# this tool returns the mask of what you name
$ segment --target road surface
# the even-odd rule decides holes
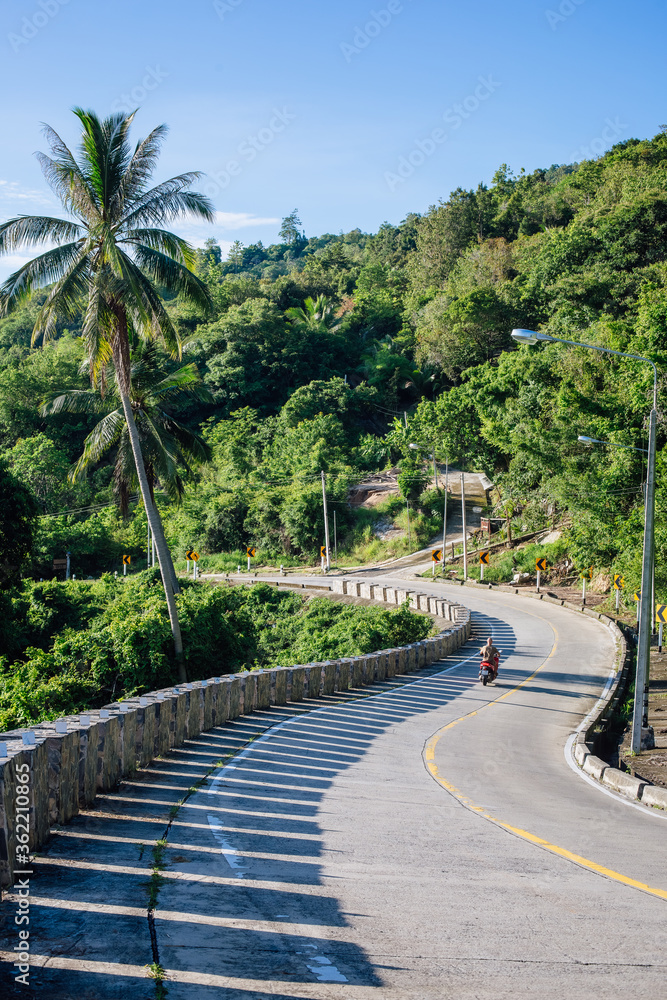
[[[599,695],[613,662],[614,640],[600,624],[557,607],[500,595],[448,589],[447,596],[464,601],[475,611],[475,639],[435,674],[395,691],[292,719],[250,747],[244,757],[218,772],[181,814],[178,841],[183,845],[183,824],[191,823],[181,870],[212,877],[216,885],[171,882],[161,893],[159,906],[173,916],[155,919],[162,964],[178,976],[178,997],[283,998],[364,998],[573,998],[659,997],[666,995],[667,821],[593,789],[565,764],[564,743]],[[499,683],[482,689],[473,650],[490,633],[504,653]],[[196,924],[174,920],[175,913],[198,914]]]
[[[565,762],[564,745],[603,689],[615,654],[612,636],[600,623],[560,608],[519,597],[419,581],[419,586],[465,603],[472,608],[475,633],[469,645],[404,685],[400,679],[356,700],[331,699],[309,714],[294,706],[255,713],[194,739],[137,775],[56,834],[35,864],[31,884],[31,989],[8,987],[0,996],[57,1000],[114,1000],[163,996],[145,976],[153,954],[146,905],[154,843],[163,837],[171,814],[162,869],[152,875],[157,900],[153,930],[170,1000],[546,1000],[609,1000],[666,996],[667,819],[589,785]],[[490,633],[504,653],[498,683],[484,688],[478,683],[476,650]],[[254,741],[187,795],[214,763],[255,737]]]

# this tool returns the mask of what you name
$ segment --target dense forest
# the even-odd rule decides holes
[[[636,582],[641,551],[643,452],[627,448],[586,448],[576,441],[579,434],[639,449],[645,447],[652,374],[648,365],[557,345],[516,348],[509,331],[518,325],[650,357],[662,371],[667,360],[667,133],[651,139],[623,141],[600,159],[517,174],[502,164],[489,187],[455,191],[423,214],[411,214],[399,225],[383,224],[377,232],[305,236],[296,210],[285,218],[276,245],[235,243],[226,259],[213,239],[197,252],[196,272],[209,289],[213,307],[206,313],[172,296],[166,306],[184,347],[179,361],[155,345],[134,344],[132,356],[132,402],[142,436],[146,463],[175,559],[192,545],[230,568],[248,543],[279,562],[315,562],[323,539],[320,472],[324,469],[342,551],[359,556],[361,542],[371,536],[367,512],[353,513],[347,502],[349,486],[370,472],[399,464],[415,503],[416,540],[429,538],[429,501],[419,503],[421,456],[408,448],[410,440],[435,448],[437,459],[487,473],[497,487],[498,510],[528,525],[562,522],[574,562],[619,569]],[[52,560],[70,550],[74,572],[84,577],[119,568],[124,551],[145,567],[146,530],[111,372],[103,395],[92,389],[76,315],[47,345],[30,348],[35,314],[47,291],[0,320],[0,490],[4,495],[2,573],[7,582],[19,571],[36,579],[52,576]],[[657,570],[659,590],[667,584],[661,557],[667,546],[667,490],[658,476]],[[664,420],[660,413],[659,448],[664,444]]]

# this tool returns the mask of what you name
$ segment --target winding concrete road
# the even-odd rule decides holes
[[[614,640],[603,624],[553,605],[486,591],[468,590],[422,580],[418,586],[467,604],[473,611],[474,635],[467,647],[425,671],[364,690],[362,697],[331,696],[309,713],[300,704],[256,712],[191,740],[107,794],[55,835],[33,863],[30,910],[32,985],[0,988],[0,996],[56,1000],[117,1000],[121,997],[155,1000],[165,995],[145,977],[156,950],[166,974],[167,1000],[549,1000],[660,1000],[667,995],[667,818],[588,784],[565,760],[565,742],[599,697],[614,660]],[[499,681],[483,689],[477,679],[477,649],[490,633],[504,653]],[[168,826],[163,871],[151,873],[157,902],[153,922],[147,920],[146,901],[154,849]],[[6,964],[13,960],[12,910],[18,897],[8,894]],[[239,748],[239,753],[202,783],[211,766]]]
[[[167,859],[191,881],[171,881],[162,888],[155,922],[162,964],[175,978],[172,995],[188,1000],[217,997],[252,1000],[261,998],[335,1000],[475,998],[658,998],[666,995],[667,819],[590,787],[565,763],[564,744],[601,693],[614,658],[614,641],[603,625],[560,608],[510,596],[435,586],[437,592],[466,603],[474,612],[475,636],[468,646],[420,680],[381,694],[296,717],[267,732],[230,765],[217,772],[179,814],[178,846]],[[484,688],[477,682],[477,648],[489,633],[505,652],[498,684]]]

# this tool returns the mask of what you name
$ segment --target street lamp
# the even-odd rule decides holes
[[[442,564],[443,568],[443,576],[446,568],[446,546],[447,524],[447,511],[448,489],[448,458],[446,458],[445,481],[445,495],[443,521]],[[433,446],[433,462],[435,474],[436,488],[438,488],[437,472],[435,462],[435,449]],[[410,443],[409,448],[413,450],[425,450],[415,443]]]
[[[439,490],[438,477],[435,454],[435,448],[433,445],[431,448],[427,449],[416,443],[409,443],[409,449],[416,451],[422,451],[426,452],[430,451],[432,455],[432,459],[436,490]]]
[[[646,454],[648,453],[647,449],[643,449],[635,447],[601,440],[582,435],[579,435],[577,439],[580,442],[588,446],[592,446],[593,444],[597,444],[625,449],[638,451]]]
[[[645,519],[640,610],[635,690],[631,750],[636,753],[642,749],[642,730],[648,730],[648,688],[652,618],[652,586],[654,539],[656,433],[657,413],[657,367],[649,358],[594,345],[572,341],[525,329],[514,329],[511,335],[515,341],[530,345],[540,342],[555,342],[580,347],[644,362],[652,366],[654,375],[653,402],[649,423],[648,460],[645,505]],[[645,738],[645,747],[649,744],[647,731]]]

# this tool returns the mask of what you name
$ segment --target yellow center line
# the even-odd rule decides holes
[[[436,732],[429,740],[424,749],[424,760],[427,769],[436,782],[468,809],[497,826],[526,841],[593,872],[625,885],[648,893],[659,898],[667,900],[667,890],[659,889],[624,875],[550,842],[534,834],[505,822],[489,813],[483,806],[476,805],[473,801],[439,773],[435,760],[436,747],[446,732],[461,723],[496,705],[521,689],[533,679],[556,653],[559,638],[557,630],[553,624],[542,617],[526,611],[532,617],[536,617],[550,625],[554,633],[555,639],[552,650],[545,660],[532,674],[506,693],[490,702],[482,708],[469,713],[449,723]]]

